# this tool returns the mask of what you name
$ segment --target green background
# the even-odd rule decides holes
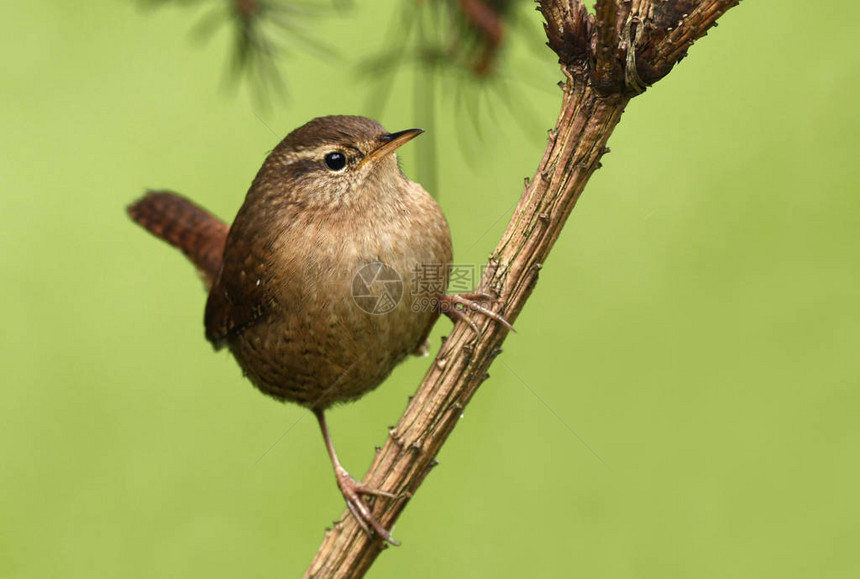
[[[586,189],[503,353],[393,534],[404,544],[383,554],[370,577],[857,577],[860,573],[859,383],[860,357],[860,177],[858,171],[860,64],[855,29],[860,7],[850,2],[748,1],[730,12],[667,79],[630,104],[600,170]],[[292,96],[268,112],[257,110],[245,90],[233,97],[218,89],[231,41],[225,29],[202,46],[189,38],[198,13],[178,8],[148,12],[124,2],[5,2],[0,39],[0,356],[0,577],[296,577],[305,569],[329,524],[343,509],[315,422],[308,411],[258,395],[227,353],[214,354],[202,336],[202,286],[183,257],[129,223],[123,207],[150,186],[179,190],[229,220],[266,154],[286,132],[319,114],[367,112],[367,83],[355,80],[353,61],[380,48],[393,2],[363,2],[319,23],[318,31],[346,56],[329,61],[297,54],[285,67]],[[522,95],[537,122],[526,135],[500,105],[482,143],[449,99],[439,106],[439,199],[450,220],[458,263],[483,263],[504,229],[526,177],[534,171],[560,104],[555,58],[541,43],[538,14],[525,2],[521,13],[531,29],[512,48],[510,74],[525,79]],[[336,444],[346,467],[360,477],[426,369],[429,359],[410,359],[367,398],[329,413]],[[408,74],[379,119],[392,131],[416,125]],[[406,173],[415,175],[416,144],[401,152]],[[433,352],[451,325],[443,319],[434,333]]]

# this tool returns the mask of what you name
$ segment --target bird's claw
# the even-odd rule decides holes
[[[398,498],[398,495],[370,487],[357,481],[344,470],[339,470],[337,474],[337,484],[351,513],[365,533],[371,538],[375,535],[394,546],[399,546],[401,543],[392,538],[390,534],[374,516],[366,502],[362,500],[361,495],[381,496],[388,498]]]
[[[482,302],[496,301],[496,297],[484,292],[472,292],[457,294],[445,294],[437,300],[440,312],[448,317],[455,323],[459,320],[464,320],[476,335],[480,333],[477,325],[466,313],[467,310],[477,312],[499,323],[511,331],[515,331],[512,325],[502,316],[486,307]]]

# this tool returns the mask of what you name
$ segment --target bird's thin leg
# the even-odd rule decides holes
[[[372,495],[390,498],[398,498],[395,494],[371,488],[356,480],[341,466],[336,453],[326,423],[323,410],[314,409],[335,473],[338,486],[350,511],[366,534],[371,537],[375,534],[379,537],[392,545],[399,546],[399,542],[393,539],[390,534],[376,519],[371,512],[366,502],[362,500],[360,495]]]
[[[511,331],[515,331],[511,324],[501,315],[484,306],[482,302],[495,301],[495,297],[483,292],[471,292],[456,294],[445,294],[438,298],[438,307],[440,312],[448,317],[455,323],[459,320],[463,320],[467,322],[475,334],[479,333],[477,324],[466,315],[466,311],[475,311],[499,323]]]

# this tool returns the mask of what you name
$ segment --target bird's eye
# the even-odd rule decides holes
[[[332,171],[338,172],[344,169],[347,163],[347,159],[344,153],[337,151],[336,151],[325,154],[324,161],[327,167]]]

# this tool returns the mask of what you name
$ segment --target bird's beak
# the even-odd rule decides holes
[[[382,159],[392,153],[401,146],[424,132],[424,129],[414,128],[384,135],[379,139],[381,144],[369,154],[359,163],[359,167],[368,162]]]

